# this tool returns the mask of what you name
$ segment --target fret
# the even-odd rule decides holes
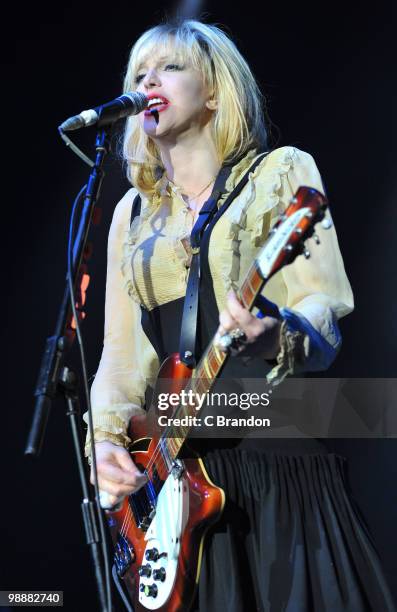
[[[239,292],[238,291],[238,296],[240,301],[245,308],[249,309],[252,301],[252,291],[249,287],[244,284],[243,284]]]
[[[251,283],[251,275],[249,274],[243,284],[241,290],[241,297],[243,301],[245,306],[248,308],[252,303],[256,295],[256,291],[254,287]]]
[[[170,456],[173,461],[177,455],[177,454],[179,451],[179,449],[175,442],[176,441],[172,438],[167,438],[167,444],[170,450]]]
[[[215,367],[218,375],[219,371],[225,360],[225,353],[224,353],[214,344],[213,344],[210,349],[210,354],[211,358],[215,363]]]
[[[249,276],[250,280],[250,283],[254,286],[255,290],[257,294],[261,289],[264,284],[264,281],[260,273],[260,270],[258,265],[256,261],[254,261],[251,267],[251,272]]]
[[[254,304],[256,298],[261,289],[263,284],[263,280],[260,275],[258,267],[255,261],[251,266],[247,275],[242,285],[240,292],[240,297],[245,307],[251,310]]]
[[[219,363],[216,357],[216,355],[212,348],[209,351],[208,360],[211,364],[211,369],[214,374],[213,373],[214,376],[218,374],[219,368]]]
[[[175,438],[167,438],[168,442],[169,447],[170,445],[171,450],[171,454],[174,459],[176,457],[178,452],[179,452],[179,448],[177,442]]]
[[[203,366],[207,374],[208,379],[212,379],[214,376],[214,374],[211,369],[211,363],[210,359],[206,358],[204,360]]]
[[[212,350],[215,357],[218,363],[218,364],[222,365],[225,359],[225,353],[224,353],[219,349],[217,345],[212,345]]]
[[[203,381],[204,379],[200,376],[199,378],[195,378],[196,385],[196,389],[197,389],[199,393],[205,392],[207,390],[204,385]]]
[[[202,393],[202,387],[201,389],[202,379],[200,378],[195,377],[195,381],[194,390],[195,393]]]
[[[173,442],[174,454],[174,459],[176,458],[179,452],[179,451],[183,444],[185,440],[185,438],[171,438]]]
[[[292,212],[283,216],[282,221],[290,220],[286,226],[281,225],[285,229],[280,234],[283,239],[280,243],[279,252],[277,252],[277,242],[271,246],[270,254],[274,260],[277,255],[277,270],[291,262],[291,250],[295,250],[292,254],[295,258],[311,225],[320,220],[324,214],[322,210],[326,207],[326,202],[320,193],[304,188],[300,188],[293,202],[294,207]],[[185,390],[202,395],[207,393],[211,388],[229,354],[223,351],[212,341],[202,357],[192,376],[186,383]],[[153,462],[154,471],[160,475],[164,470],[169,474],[190,430],[190,426],[168,426],[160,439],[154,452],[154,456],[160,458],[157,463]],[[265,284],[274,273],[274,265],[268,273],[262,273],[256,259],[249,269],[238,295],[243,305],[249,310],[253,309],[257,297]],[[190,405],[180,404],[174,413],[174,418],[197,415],[197,404],[194,400]],[[301,217],[295,222],[292,216],[297,214],[299,207],[305,207],[301,212]],[[285,244],[284,236],[290,231],[287,248]],[[295,229],[295,224],[299,224],[299,228]],[[299,237],[296,236],[300,227]],[[266,253],[261,255],[265,259]],[[313,191],[316,197],[311,196]],[[276,226],[280,225],[281,221]]]
[[[211,387],[212,385],[212,379],[210,379],[207,377],[203,378],[201,378],[201,382],[200,386],[201,388],[201,393],[207,393]]]

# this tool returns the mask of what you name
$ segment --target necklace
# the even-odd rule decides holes
[[[191,200],[195,200],[197,198],[215,181],[215,177],[213,178],[212,178],[210,182],[203,187],[199,192],[191,196],[187,194],[182,194],[186,196],[189,205]],[[182,191],[182,188],[178,186],[172,181],[167,177],[168,181],[176,187]]]

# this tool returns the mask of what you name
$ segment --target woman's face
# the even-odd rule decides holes
[[[203,81],[201,73],[193,68],[188,62],[178,60],[176,53],[171,50],[163,55],[153,55],[138,67],[135,83],[136,90],[144,93],[151,100],[149,108],[139,115],[140,124],[147,135],[157,141],[167,141],[174,142],[183,136],[189,135],[196,136],[199,131],[204,129],[211,119],[216,105]]]

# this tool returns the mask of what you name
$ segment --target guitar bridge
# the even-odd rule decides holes
[[[134,561],[136,557],[134,549],[132,545],[125,536],[118,533],[117,538],[117,542],[115,548],[115,552],[114,557],[117,573],[121,577],[124,575]]]

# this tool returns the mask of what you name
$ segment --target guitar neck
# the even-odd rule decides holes
[[[202,356],[186,386],[185,391],[192,398],[205,397],[219,376],[228,358],[228,354],[220,350],[215,342],[215,335]],[[193,425],[193,419],[199,411],[204,402],[199,403],[193,399],[191,403],[180,403],[173,417],[173,421],[182,422],[186,424],[170,425],[161,437],[160,444],[167,449],[168,453],[173,461],[176,459]],[[247,274],[238,295],[242,305],[250,311],[254,308],[255,302],[266,281],[261,277],[257,263],[254,261]]]
[[[239,291],[239,298],[243,306],[251,312],[258,296],[269,279],[284,266],[290,264],[301,252],[307,257],[311,256],[303,242],[314,233],[314,226],[324,218],[327,201],[323,194],[309,187],[300,187],[291,201],[287,209],[275,224],[265,245],[250,267]],[[178,418],[178,423],[167,427],[159,441],[160,448],[166,448],[172,461],[176,459],[184,442],[193,424],[192,419],[198,413],[198,403],[194,398],[203,398],[210,390],[229,356],[219,349],[215,342],[215,336],[205,351],[187,384],[184,392],[191,392],[192,401],[188,403],[180,403],[173,416],[173,421]],[[325,230],[330,228],[332,223],[328,218],[323,226]],[[181,421],[186,424],[180,425]],[[201,401],[200,406],[205,403]]]

